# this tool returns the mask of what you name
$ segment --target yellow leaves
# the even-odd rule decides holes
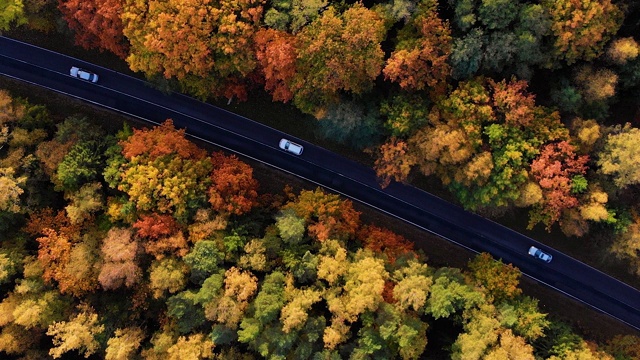
[[[27,179],[26,177],[14,177],[15,171],[13,168],[0,168],[0,211],[6,211],[16,213],[22,212],[22,208],[20,202],[20,196],[25,192],[20,186],[24,185]]]
[[[349,266],[349,262],[347,259],[347,251],[334,240],[328,240],[323,243],[323,249],[326,249],[327,254],[324,254],[319,257],[319,262],[317,274],[318,278],[325,280],[329,283],[330,286],[335,285],[338,280],[346,273]]]
[[[193,360],[208,359],[212,358],[214,343],[203,334],[197,333],[199,334],[192,334],[187,337],[183,336],[179,337],[176,343],[167,350],[168,360]]]
[[[288,275],[284,292],[287,302],[280,311],[280,320],[283,326],[283,332],[288,333],[293,330],[297,330],[303,327],[309,315],[309,310],[313,305],[322,299],[323,291],[310,288],[299,289],[295,287],[293,276]]]
[[[611,43],[607,51],[607,56],[609,60],[616,64],[620,65],[624,65],[627,61],[635,59],[639,55],[640,51],[640,46],[631,36],[626,38],[619,38],[611,42]]]
[[[529,181],[523,185],[520,191],[519,198],[515,201],[515,205],[519,207],[528,207],[535,204],[539,203],[543,198],[543,194],[542,189],[539,184],[533,181]]]
[[[243,271],[236,267],[233,267],[225,272],[225,289],[224,296],[232,297],[242,302],[248,302],[252,296],[257,292],[257,278],[249,271]]]
[[[49,326],[46,334],[53,337],[53,342],[54,346],[49,350],[49,354],[55,359],[62,357],[67,352],[73,350],[77,350],[87,358],[99,349],[100,345],[95,337],[104,331],[104,325],[99,324],[98,316],[93,309],[84,305],[80,305],[78,314],[68,321],[56,322]]]
[[[133,358],[145,337],[144,331],[137,327],[129,327],[131,328],[116,329],[113,336],[107,342],[107,347],[105,353],[105,360],[127,360]]]
[[[183,289],[187,282],[187,277],[188,267],[181,261],[174,258],[165,258],[161,260],[157,260],[152,263],[149,275],[150,287],[153,292],[153,297],[157,299],[163,297],[166,292],[173,294]]]
[[[585,65],[580,67],[575,75],[574,79],[582,94],[585,100],[589,102],[604,100],[611,97],[615,94],[618,77],[614,72],[606,68],[600,69],[595,69],[589,65]]]

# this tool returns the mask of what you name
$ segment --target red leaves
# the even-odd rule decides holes
[[[451,51],[451,45],[452,39],[448,25],[439,18],[435,9],[427,10],[425,15],[421,15],[412,21],[411,26],[416,28],[418,34],[418,39],[410,38],[400,42],[388,60],[383,71],[385,78],[399,84],[403,89],[412,90],[422,90],[428,86],[437,94],[443,94],[446,90],[446,79],[451,72],[451,68],[446,61]]]
[[[563,210],[572,208],[578,205],[578,199],[571,193],[571,180],[575,175],[584,174],[587,169],[586,164],[590,158],[586,155],[579,156],[575,152],[575,147],[566,141],[548,144],[542,150],[538,158],[533,161],[531,165],[531,173],[538,182],[542,189],[544,194],[542,202],[538,210],[541,213],[543,221],[548,228],[559,219]]]
[[[256,46],[256,56],[265,78],[265,89],[272,94],[274,101],[288,102],[293,98],[293,94],[291,90],[291,82],[296,72],[296,65],[295,65],[297,53],[295,47],[295,36],[283,31],[271,29],[261,29],[255,34],[254,39]]]
[[[109,50],[124,59],[127,55],[128,51],[128,45],[123,34],[123,26],[120,16],[123,10],[123,1],[119,0],[60,0],[59,8],[70,27],[74,32],[77,44],[87,49],[94,48],[98,48],[102,50]]]
[[[248,165],[240,160],[235,156],[226,156],[221,152],[217,152],[212,154],[211,158],[214,166],[214,169],[211,174],[212,185],[209,189],[209,201],[214,210],[231,214],[240,215],[249,211],[257,204],[258,192],[257,194],[258,183],[253,177],[253,169]]]
[[[178,224],[172,216],[168,215],[160,215],[153,213],[149,215],[142,215],[138,221],[132,226],[137,229],[138,235],[145,238],[157,239],[175,234],[178,230]]]
[[[377,253],[381,253],[386,255],[389,262],[393,264],[398,257],[408,253],[413,253],[413,243],[405,239],[403,236],[396,234],[389,230],[372,225],[367,225],[358,230],[357,237],[363,244],[365,249],[369,249]]]

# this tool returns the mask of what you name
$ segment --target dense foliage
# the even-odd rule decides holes
[[[185,138],[184,130],[176,130],[170,120],[152,129],[124,129],[115,136],[104,133],[98,125],[78,115],[54,124],[46,110],[2,93],[1,124],[7,135],[0,152],[1,217],[4,228],[0,235],[0,355],[26,359],[84,357],[111,359],[325,359],[356,358],[418,359],[434,341],[454,359],[568,359],[604,359],[637,354],[637,338],[618,336],[603,348],[585,342],[562,323],[549,319],[538,307],[538,301],[521,293],[519,270],[484,253],[471,261],[467,269],[431,266],[408,239],[375,225],[364,224],[351,202],[319,189],[294,192],[288,188],[281,194],[260,194],[250,167],[235,156],[202,150]],[[430,329],[448,324],[447,340]],[[41,122],[32,122],[32,113],[38,112]],[[44,151],[52,151],[53,157],[43,156]],[[85,165],[68,166],[71,160]]]

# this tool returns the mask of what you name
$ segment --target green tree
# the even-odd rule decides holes
[[[2,0],[0,3],[0,31],[5,31],[9,30],[12,24],[18,25],[22,25],[27,23],[26,15],[24,12],[24,6],[22,0]]]

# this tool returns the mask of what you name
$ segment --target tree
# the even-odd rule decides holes
[[[616,87],[618,80],[618,76],[612,71],[605,68],[596,70],[591,65],[584,65],[578,69],[574,77],[575,82],[584,100],[588,102],[592,102],[605,100],[615,95],[616,91]]]
[[[626,38],[618,38],[611,42],[607,50],[607,58],[613,63],[618,65],[622,65],[626,64],[630,60],[635,59],[640,53],[640,46],[631,36]]]
[[[430,291],[425,310],[425,313],[430,315],[435,319],[446,318],[459,311],[472,308],[478,304],[485,301],[481,293],[473,289],[464,283],[463,277],[458,269],[452,268],[441,268],[433,275],[433,283],[430,288]]]
[[[13,213],[19,213],[23,211],[21,204],[20,196],[25,192],[22,187],[26,181],[26,177],[14,177],[15,171],[13,168],[0,168],[0,211],[5,211]]]
[[[563,210],[578,206],[579,202],[572,185],[572,179],[577,176],[584,175],[587,169],[588,156],[576,154],[575,147],[565,140],[560,142],[548,144],[543,147],[539,155],[531,164],[531,173],[542,189],[543,195],[542,199],[535,207],[530,218],[529,228],[531,228],[539,221],[543,222],[548,229],[559,220]]]
[[[552,0],[546,0],[541,3],[552,17],[551,29],[555,38],[554,48],[556,58],[570,65],[579,60],[591,61],[602,53],[604,46],[613,34],[617,32],[621,25],[623,17],[622,11],[609,0],[589,0],[585,1],[565,0],[558,1]]]
[[[213,2],[200,0],[144,1],[127,0],[124,4],[122,18],[124,28],[123,32],[131,44],[131,50],[127,60],[132,70],[144,72],[149,78],[160,73],[167,79],[174,78],[181,82],[183,88],[203,98],[209,97],[213,94],[230,96],[235,95],[245,96],[246,89],[239,80],[251,74],[256,66],[252,38],[258,27],[263,10],[264,1],[234,1],[222,0]],[[233,91],[234,81],[239,88]]]
[[[220,152],[215,152],[212,156],[213,170],[211,174],[211,180],[212,184],[208,191],[209,195],[209,202],[215,211],[237,215],[240,215],[249,211],[257,204],[257,196],[258,183],[253,177],[253,168],[238,159],[235,155],[227,156]]]
[[[144,339],[144,332],[139,327],[128,327],[130,328],[116,329],[113,336],[107,342],[107,346],[105,354],[105,360],[125,360],[133,358]]]
[[[412,167],[417,163],[413,156],[409,151],[409,147],[406,142],[398,138],[392,137],[385,144],[381,145],[378,151],[379,153],[375,160],[374,167],[376,174],[381,180],[381,187],[385,189],[392,181],[403,182],[407,179]]]
[[[104,331],[105,327],[99,323],[98,315],[93,309],[88,306],[80,306],[76,315],[68,321],[57,322],[49,326],[47,331],[47,335],[52,336],[54,347],[50,349],[49,355],[56,359],[61,357],[67,352],[71,350],[78,350],[87,358],[98,350],[99,344],[96,338]]]
[[[165,296],[166,292],[173,294],[178,292],[186,286],[187,282],[186,274],[188,270],[186,266],[181,260],[172,257],[168,257],[160,260],[154,260],[151,265],[149,273],[150,288],[153,292],[153,297],[157,299]]]
[[[499,344],[491,349],[483,358],[485,360],[503,360],[507,359],[530,360],[534,360],[535,358],[533,353],[534,349],[531,345],[527,344],[523,338],[516,336],[509,330],[505,330],[499,334]]]
[[[500,323],[493,315],[493,306],[488,304],[466,312],[466,321],[464,325],[464,331],[458,337],[452,346],[452,354],[451,358],[455,360],[470,359],[480,359],[484,353],[498,341],[499,332],[501,332]]]
[[[146,240],[142,244],[146,252],[152,255],[157,259],[162,259],[168,254],[172,254],[181,257],[185,255],[188,251],[188,244],[181,230],[173,217],[169,215],[164,215],[152,214],[150,215],[144,215],[132,226],[138,231],[137,234]]]
[[[293,93],[291,89],[292,82],[296,72],[296,37],[284,31],[271,29],[259,29],[254,36],[254,40],[256,48],[256,57],[260,68],[264,75],[265,81],[265,89],[271,93],[274,101],[289,102],[293,97]],[[270,11],[275,9],[271,9],[267,12],[267,16]]]
[[[408,90],[422,90],[428,87],[437,94],[443,94],[446,90],[446,80],[452,70],[447,62],[451,51],[451,43],[452,39],[448,25],[439,18],[436,9],[437,1],[426,0],[421,2],[409,23],[404,26],[398,36],[399,41],[393,53],[387,61],[383,71],[385,78],[399,84],[401,88]]]
[[[633,221],[627,228],[627,231],[616,236],[611,247],[611,252],[617,257],[621,259],[627,259],[632,264],[629,268],[629,272],[637,274],[640,274],[640,219],[635,215]]]
[[[471,272],[472,282],[484,293],[496,303],[506,300],[512,299],[521,294],[521,290],[518,286],[521,273],[518,269],[511,264],[505,265],[501,260],[497,261],[493,259],[491,255],[487,253],[481,253],[472,260],[468,265]]]
[[[202,240],[197,242],[190,252],[186,254],[183,258],[186,264],[190,267],[192,279],[198,282],[203,281],[213,274],[217,272],[224,259],[224,254],[220,249],[217,242],[209,240]]]
[[[84,184],[77,192],[70,194],[65,194],[65,198],[70,201],[70,204],[65,207],[69,220],[74,224],[78,224],[90,218],[92,214],[104,208],[104,203],[101,192],[102,188],[102,184],[98,182]]]
[[[126,140],[121,141],[123,161],[120,165],[112,163],[119,168],[120,174],[109,184],[128,194],[130,200],[135,206],[138,211],[154,211],[160,213],[172,213],[178,219],[185,220],[205,199],[206,190],[209,183],[209,176],[211,169],[211,161],[206,156],[206,151],[199,149],[196,145],[185,139],[184,130],[175,129],[170,119],[161,125],[150,130],[134,130],[133,135]]]
[[[104,261],[99,274],[98,279],[102,287],[106,290],[114,290],[124,285],[129,288],[135,285],[140,279],[142,272],[136,261],[140,246],[138,241],[134,238],[131,229],[125,229],[111,228],[103,240],[101,248]]]
[[[288,29],[291,33],[296,34],[304,27],[319,17],[322,12],[327,8],[328,4],[327,0],[281,0],[272,2],[272,8],[265,13],[264,21],[266,25],[274,29],[284,31]]]
[[[99,143],[92,141],[80,142],[71,147],[69,151],[58,165],[55,177],[55,184],[65,190],[74,191],[78,190],[84,184],[97,180],[101,170],[104,166],[102,154],[104,150]]]
[[[117,0],[84,1],[74,0],[62,0],[59,4],[59,8],[68,24],[70,29],[74,30],[76,43],[86,49],[97,48],[110,51],[124,59],[128,52],[128,45],[123,35],[123,25],[120,16],[123,11],[123,1]]]
[[[413,254],[413,243],[409,241],[402,236],[394,233],[386,229],[378,227],[374,225],[364,225],[355,236],[362,242],[364,248],[370,250],[375,253],[386,255],[386,259],[389,263],[394,264],[397,258],[408,254]]]
[[[377,144],[381,136],[380,115],[375,104],[371,102],[348,101],[347,100],[327,106],[324,113],[320,117],[319,131],[320,135],[331,140],[347,144],[354,148],[362,149]]]
[[[450,62],[452,67],[452,78],[460,80],[465,79],[470,77],[480,69],[483,54],[482,49],[484,45],[484,33],[479,29],[475,28],[462,38],[456,38],[453,42],[450,58]]]
[[[24,6],[22,0],[5,0],[0,3],[0,31],[8,31],[13,23],[18,26],[27,23],[27,19],[24,12]]]
[[[352,204],[349,200],[343,200],[337,195],[325,193],[319,188],[314,191],[301,191],[299,196],[295,200],[284,205],[282,210],[293,209],[298,217],[305,219],[309,235],[321,242],[330,239],[347,239],[354,235],[359,225],[359,217],[360,213],[353,209]]]
[[[393,273],[392,279],[397,282],[393,288],[393,298],[397,300],[396,307],[403,311],[410,309],[419,313],[424,313],[433,279],[427,265],[416,260],[410,260],[407,265],[400,268]]]
[[[604,147],[598,155],[598,164],[602,173],[613,177],[614,184],[620,188],[623,189],[630,185],[640,183],[640,159],[633,155],[639,150],[640,142],[640,129],[634,128],[628,124],[617,131],[612,133],[607,136]]]
[[[340,91],[356,94],[361,94],[373,88],[373,80],[380,74],[384,55],[380,45],[386,33],[384,20],[375,11],[367,9],[359,2],[348,8],[343,14],[338,14],[332,6],[322,13],[321,17],[305,27],[297,35],[297,72],[293,80],[294,104],[302,111],[320,118],[327,106],[338,101]]]
[[[562,124],[558,113],[544,107],[535,105],[533,95],[526,93],[527,82],[514,80],[497,82],[480,77],[459,84],[449,97],[440,101],[429,116],[429,123],[409,139],[410,150],[422,172],[428,175],[435,173],[456,195],[465,207],[472,209],[484,206],[507,206],[520,197],[521,188],[528,180],[528,168],[531,161],[538,155],[540,146],[548,142],[568,138],[568,131]]]

